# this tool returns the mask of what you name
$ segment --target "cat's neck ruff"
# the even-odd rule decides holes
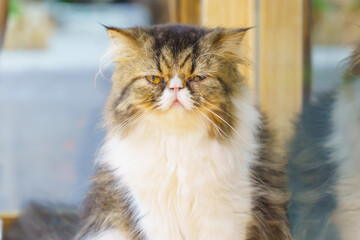
[[[194,122],[189,126],[191,124],[186,124],[178,129],[174,130],[160,122],[156,123],[153,119],[146,119],[141,123],[128,135],[124,137],[113,135],[109,136],[102,149],[98,162],[106,164],[115,170],[122,168],[121,162],[131,162],[132,160],[123,155],[117,155],[117,153],[131,151],[149,156],[158,157],[166,155],[169,162],[177,163],[188,154],[192,154],[196,155],[196,151],[206,150],[211,153],[211,147],[220,148],[225,151],[234,151],[237,159],[242,158],[247,161],[253,158],[248,155],[256,152],[258,145],[257,138],[258,128],[261,121],[260,114],[254,105],[249,95],[244,93],[234,101],[236,110],[234,116],[236,120],[231,136],[225,136],[222,138],[209,138],[206,125],[203,121]],[[176,114],[170,117],[174,125],[181,126],[182,122],[176,123],[178,120]],[[242,155],[238,155],[241,151]]]
[[[260,123],[260,115],[248,97],[244,95],[236,103],[236,117],[238,121],[231,141],[223,141],[209,138],[205,129],[191,130],[185,134],[171,133],[165,129],[144,124],[137,127],[131,135],[122,139],[117,136],[110,137],[103,147],[98,163],[107,165],[113,171],[115,176],[119,181],[119,187],[126,187],[133,200],[132,205],[139,219],[138,223],[142,233],[146,235],[148,239],[208,239],[245,239],[248,224],[252,219],[251,209],[253,192],[250,169],[257,157],[253,154],[258,150],[257,130]]]

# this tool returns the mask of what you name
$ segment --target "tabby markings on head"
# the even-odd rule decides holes
[[[113,86],[106,110],[106,122],[108,129],[117,131],[124,135],[129,133],[141,119],[151,119],[155,115],[159,124],[177,128],[179,124],[172,125],[175,120],[185,129],[192,129],[195,122],[201,122],[207,126],[208,135],[215,138],[228,139],[234,134],[235,123],[232,114],[234,107],[231,98],[241,90],[241,78],[236,69],[236,64],[244,61],[237,51],[246,29],[209,29],[179,26],[161,26],[146,28],[137,28],[124,30],[115,28],[108,28],[109,34],[113,44],[112,50],[114,55],[114,61],[118,63],[113,78]]]

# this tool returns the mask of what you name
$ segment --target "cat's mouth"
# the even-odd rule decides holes
[[[192,104],[193,104],[190,97],[191,97],[190,93],[185,89],[179,91],[175,90],[176,91],[169,90],[165,90],[159,101],[159,109],[165,112],[169,110],[173,110],[183,112],[183,110],[191,110],[192,108]]]
[[[183,107],[184,109],[184,105],[177,99],[175,99],[172,104],[171,106],[174,107]]]

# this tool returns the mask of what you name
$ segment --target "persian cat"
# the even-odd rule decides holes
[[[264,119],[255,105],[238,69],[238,64],[245,64],[246,60],[241,51],[242,40],[247,29],[209,29],[184,25],[160,25],[151,27],[139,27],[127,29],[107,28],[112,43],[111,50],[115,67],[112,79],[112,87],[104,112],[104,121],[107,135],[96,162],[97,170],[87,197],[76,240],[254,240],[280,240],[291,239],[287,215],[288,197],[287,190],[286,159],[278,154],[271,133],[267,128]]]
[[[329,240],[336,239],[349,240],[360,239],[360,107],[360,43],[350,59],[350,66],[342,84],[335,93],[330,93],[305,108],[297,127],[297,133],[292,143],[290,154],[289,171],[290,181],[289,185],[292,196],[290,203],[290,217],[293,235],[295,240]]]
[[[112,80],[113,86],[105,108],[105,122],[107,137],[97,161],[98,170],[93,180],[93,186],[87,198],[83,226],[76,238],[81,240],[114,239],[154,239],[158,240],[195,239],[199,240],[290,239],[288,223],[286,213],[288,201],[285,160],[277,155],[261,115],[253,103],[236,65],[246,62],[240,48],[246,29],[209,29],[183,25],[161,25],[151,27],[124,29],[109,27],[108,32],[112,42],[113,60],[116,64]]]

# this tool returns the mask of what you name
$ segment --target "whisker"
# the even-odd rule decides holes
[[[196,106],[195,108],[193,105],[191,109],[195,112],[193,113],[196,113],[196,115],[201,122],[203,126],[206,126],[205,122],[204,122],[202,117],[200,117],[200,116],[197,112]]]
[[[229,141],[231,140],[228,137],[227,139],[227,134],[208,117],[200,110],[197,109],[198,114],[199,113],[212,124],[220,135],[225,139]]]
[[[230,114],[219,107],[213,104],[208,100],[202,97],[200,98],[205,101],[205,102],[213,107],[214,107],[219,110],[221,111],[233,119],[234,119],[233,116],[230,115]]]
[[[153,101],[153,99],[148,99],[150,100],[140,102],[139,104],[142,104],[147,103]]]
[[[239,134],[235,128],[224,119],[220,116],[210,109],[203,105],[203,107],[207,109],[209,111],[216,116],[226,124],[237,134],[239,138],[245,142],[245,143],[249,145],[249,143]]]
[[[141,120],[145,118],[145,115],[152,118],[157,117],[158,114],[154,108],[154,107],[151,108],[142,110],[124,121],[122,125],[118,128],[121,128],[123,132],[127,127],[128,127],[137,123]],[[143,103],[148,102],[152,100],[150,98],[150,100],[141,103]],[[149,114],[144,114],[146,113],[151,113]]]
[[[103,144],[106,140],[104,137],[100,142],[97,147],[94,155],[97,157],[98,157],[99,153],[100,150]]]
[[[140,111],[136,113],[123,121],[118,128],[120,130],[124,130],[124,128],[128,126],[131,122],[131,121],[135,119],[143,113],[143,111]]]
[[[100,59],[97,73],[96,74],[94,80],[94,88],[96,88],[96,86],[97,80],[99,76],[103,77],[105,79],[110,80],[106,78],[105,78],[104,74],[103,74],[106,69],[113,63],[112,57],[114,54],[114,49],[111,47],[109,47],[106,51],[105,53]]]
[[[138,115],[137,116],[137,117],[133,119],[134,120],[128,122],[124,125],[122,127],[120,130],[121,132],[119,133],[123,133],[126,130],[131,126],[135,125],[138,121],[144,117],[144,115],[142,114]]]

